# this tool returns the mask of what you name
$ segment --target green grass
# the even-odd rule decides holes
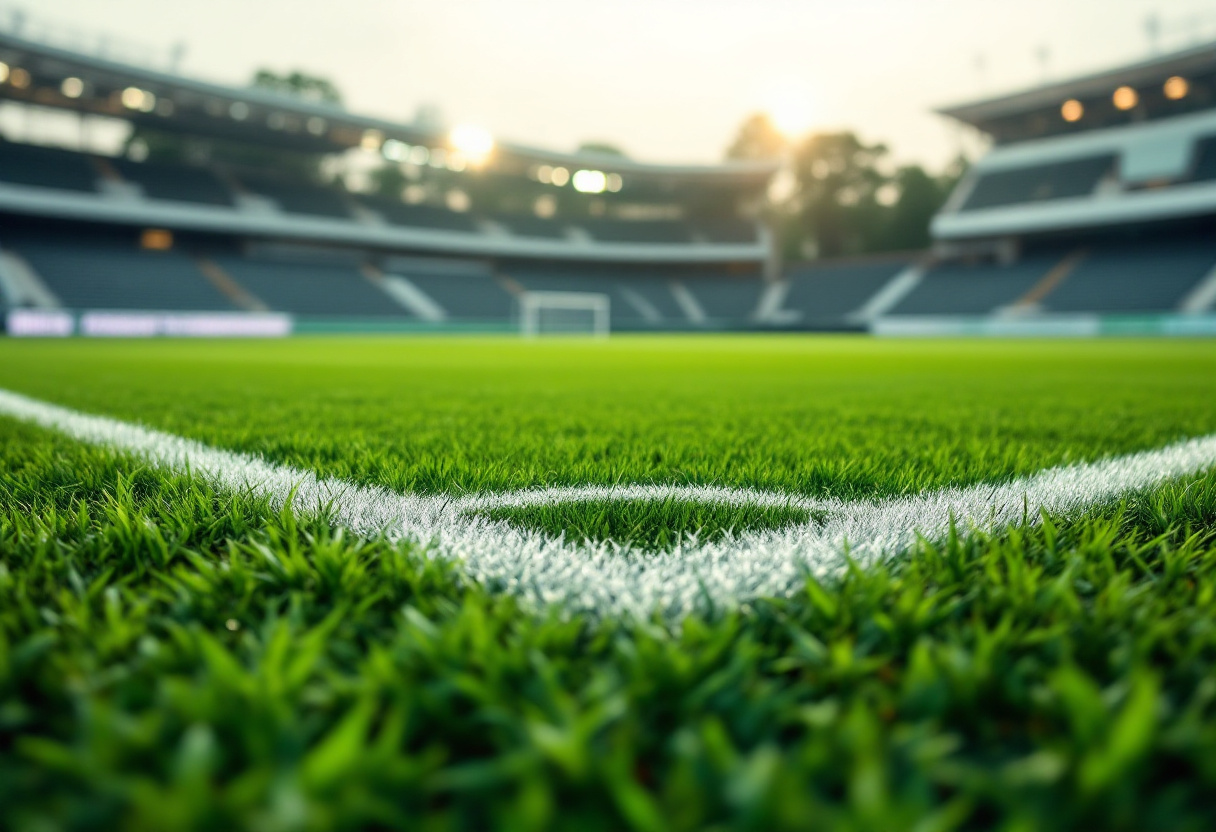
[[[1216,823],[1216,474],[1170,484],[1077,517],[1049,517],[1039,526],[918,547],[898,562],[715,617],[667,624],[528,615],[510,596],[490,594],[408,546],[354,538],[319,518],[303,518],[0,418],[0,829],[843,829],[1211,829]],[[1000,478],[1216,431],[1216,349],[1208,342],[896,342],[803,338],[634,339],[601,344],[455,340],[328,340],[257,343],[0,342],[0,386],[273,459],[403,490],[453,493],[555,484],[662,482],[752,486],[812,495],[873,496]],[[628,537],[659,548],[684,531],[741,528],[740,518],[701,507],[585,504],[505,518],[570,535]]]
[[[506,506],[474,512],[496,520],[502,520],[521,529],[539,531],[554,537],[561,535],[572,541],[612,542],[651,551],[667,551],[682,543],[719,541],[730,535],[756,530],[773,530],[809,521],[811,512],[792,506],[728,505],[667,498],[660,500],[579,500],[546,505]]]

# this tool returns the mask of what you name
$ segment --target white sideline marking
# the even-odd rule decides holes
[[[952,517],[961,531],[994,529],[1025,521],[1037,523],[1039,511],[1072,512],[1166,480],[1216,467],[1216,434],[1099,462],[1055,468],[1003,484],[946,488],[909,497],[854,501],[818,500],[741,488],[648,485],[565,487],[463,497],[405,495],[334,479],[101,416],[92,416],[0,389],[0,413],[57,430],[77,440],[136,455],[158,467],[197,475],[223,491],[248,491],[268,497],[276,508],[291,500],[294,509],[308,513],[328,504],[337,521],[360,536],[379,534],[426,543],[433,557],[460,560],[467,575],[492,589],[513,593],[538,606],[555,604],[600,615],[619,613],[647,616],[656,611],[673,618],[710,607],[722,608],[763,596],[786,596],[798,591],[808,574],[828,578],[847,567],[843,552],[863,566],[903,552],[921,535],[936,541],[947,536]],[[690,543],[668,553],[644,554],[607,544],[572,543],[466,513],[474,509],[566,502],[591,499],[668,499],[807,508],[827,518],[774,531],[746,532],[716,543]]]

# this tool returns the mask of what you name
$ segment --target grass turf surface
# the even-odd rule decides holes
[[[1216,654],[1216,476],[1200,477],[1039,527],[919,548],[900,562],[719,619],[680,624],[537,619],[406,547],[351,539],[317,519],[296,518],[5,419],[0,423],[0,821],[17,828],[807,828],[1210,828],[1216,821],[1216,686],[1209,671]],[[603,344],[441,340],[293,341],[278,343],[0,343],[0,386],[343,477],[405,490],[455,492],[561,484],[655,482],[742,485],[815,495],[868,496],[995,479],[1216,431],[1216,352],[1208,342],[879,342],[853,339],[637,338]],[[740,518],[677,505],[613,514],[594,504],[512,519],[552,531],[657,541],[674,529],[715,534]]]

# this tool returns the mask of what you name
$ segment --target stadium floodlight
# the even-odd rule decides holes
[[[572,180],[574,189],[580,193],[601,194],[607,189],[607,177],[602,171],[585,169],[576,171]]]
[[[1135,89],[1129,86],[1121,86],[1113,92],[1112,100],[1114,105],[1117,109],[1126,111],[1134,108],[1139,103],[1139,96]]]
[[[1073,99],[1068,99],[1061,107],[1061,115],[1064,120],[1071,123],[1079,121],[1084,116],[1084,106],[1079,100]]]
[[[1163,88],[1163,92],[1167,99],[1174,100],[1180,100],[1186,97],[1189,91],[1189,82],[1184,78],[1180,76],[1172,76],[1165,81]]]
[[[452,149],[460,153],[468,163],[476,165],[485,161],[493,151],[495,146],[495,141],[492,135],[485,129],[474,125],[460,125],[453,128],[449,134],[449,143]]]
[[[84,84],[81,78],[75,77],[67,77],[61,82],[60,89],[62,94],[66,97],[72,99],[80,98],[84,91]]]
[[[0,83],[3,83],[8,80],[10,73],[10,68],[8,64],[0,61]]]
[[[363,134],[360,142],[362,149],[369,151],[379,151],[384,141],[384,135],[382,131],[375,129],[366,129]]]
[[[560,187],[565,186],[570,180],[570,175],[568,170],[562,166],[553,168],[550,176],[550,180],[553,185]]]
[[[590,292],[528,291],[519,296],[521,334],[527,337],[537,337],[543,335],[586,335],[602,338],[608,337],[610,330],[610,298],[606,294]]]

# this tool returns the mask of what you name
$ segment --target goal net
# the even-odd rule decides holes
[[[609,333],[610,298],[606,293],[531,291],[519,296],[521,331],[524,336],[555,335],[586,335],[606,338]]]

